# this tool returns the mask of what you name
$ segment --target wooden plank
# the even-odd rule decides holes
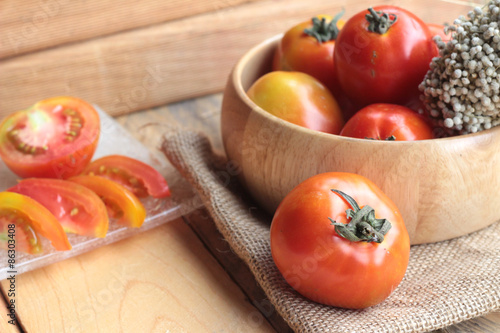
[[[237,5],[246,2],[256,0],[180,0],[176,1],[150,0],[139,1],[131,0],[123,0],[118,3],[111,0],[78,0],[74,1],[62,0],[30,0],[26,1],[4,0],[0,3],[0,10],[2,17],[0,24],[1,37],[0,42],[0,59],[64,44],[102,36],[168,21]]]
[[[342,7],[346,8],[345,18],[366,7],[366,0],[338,1],[322,0],[311,2],[300,0],[281,1],[265,0],[231,7],[214,12],[169,22],[105,37],[7,59],[0,63],[0,116],[26,107],[41,99],[62,94],[78,96],[101,106],[112,115],[119,115],[193,97],[221,91],[225,85],[229,72],[237,60],[253,45],[319,13],[337,13]],[[450,19],[465,11],[466,6],[455,6],[456,10],[436,13],[422,2],[406,0],[399,2],[400,6],[418,9],[428,20],[441,21],[446,17]],[[431,1],[433,10],[446,2],[427,0],[428,5]]]
[[[259,311],[246,300],[245,296],[218,264],[191,230],[180,218],[146,232],[77,257],[17,276],[18,293],[16,297],[19,318],[27,332],[219,332],[274,332],[272,328],[262,317]],[[5,290],[7,281],[3,280],[2,285]]]
[[[293,332],[271,303],[246,264],[235,254],[219,232],[205,209],[199,209],[184,217],[185,220],[189,225],[197,234],[214,256],[225,269],[231,277],[240,287],[247,296],[249,300],[261,313],[277,332]]]

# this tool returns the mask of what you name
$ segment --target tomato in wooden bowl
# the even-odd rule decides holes
[[[404,219],[412,244],[435,242],[460,236],[483,228],[500,219],[500,212],[497,207],[500,197],[500,169],[500,127],[473,134],[444,138],[415,141],[388,141],[359,139],[324,133],[301,127],[274,116],[258,107],[245,93],[257,79],[271,70],[275,49],[282,35],[278,35],[252,48],[238,61],[229,77],[223,96],[221,123],[223,142],[228,159],[238,164],[240,168],[239,179],[260,205],[273,214],[281,200],[299,183],[316,174],[333,171],[356,173],[373,181],[398,207]]]

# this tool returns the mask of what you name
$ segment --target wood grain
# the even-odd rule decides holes
[[[338,13],[344,6],[347,17],[367,6],[366,0],[338,1],[321,0],[312,2],[300,0],[261,0],[189,17],[179,19],[96,38],[6,59],[0,62],[0,116],[29,106],[42,99],[58,95],[73,95],[98,104],[112,115],[119,115],[193,97],[222,91],[230,71],[236,62],[250,47],[267,38],[282,32],[299,22],[319,13]],[[437,21],[450,20],[460,13],[465,12],[465,6],[447,6],[452,8],[437,15],[434,9],[447,4],[443,1],[419,2],[415,0],[405,0],[397,3],[401,6],[417,9],[425,19]],[[0,29],[0,38],[4,39],[5,32]],[[384,0],[380,3],[392,3],[396,2]],[[432,7],[423,5],[432,2]]]
[[[75,95],[102,106],[109,114],[117,115],[221,90],[234,63],[251,45],[282,30],[297,20],[309,16],[318,11],[324,11],[331,6],[329,1],[323,0],[312,6],[298,0],[293,0],[287,5],[288,9],[283,13],[282,3],[273,1],[262,1],[241,5],[233,8],[182,19],[75,44],[68,45],[8,59],[0,63],[0,116],[28,106],[37,100],[56,95]]]
[[[224,267],[233,280],[235,280],[248,298],[250,303],[256,307],[275,330],[282,333],[293,332],[271,303],[262,289],[256,281],[248,267],[232,250],[217,229],[205,209],[199,209],[188,215],[183,217],[188,224],[196,233],[219,263]]]
[[[46,0],[42,1],[32,0],[25,1],[3,0],[0,4],[0,10],[2,17],[0,24],[1,37],[0,42],[0,59],[35,51],[117,33],[199,14],[238,5],[253,0],[175,0],[171,1],[155,0],[136,1],[132,0],[126,0],[118,2],[110,0]]]
[[[217,331],[238,332],[272,332],[272,328],[257,310],[245,300],[244,294],[231,280],[182,220],[178,219],[136,236],[95,250],[86,254],[18,276],[16,301],[18,305],[18,317],[27,332],[168,332],[213,332]],[[3,280],[1,286],[5,289],[7,281]]]

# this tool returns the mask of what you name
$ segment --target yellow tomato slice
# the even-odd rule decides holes
[[[146,211],[143,205],[135,195],[129,190],[123,186],[111,180],[100,176],[81,175],[68,179],[71,181],[84,186],[95,192],[104,202],[108,210],[108,214],[111,218],[115,218],[119,224],[130,227],[140,227],[144,222],[146,215]]]
[[[63,251],[72,249],[71,245],[63,228],[56,218],[49,210],[33,199],[27,196],[21,194],[9,192],[0,192],[0,228],[2,236],[0,242],[2,248],[8,248],[9,242],[9,230],[13,230],[16,235],[16,250],[31,253],[37,253],[41,252],[41,246],[38,237],[40,235],[48,239],[56,250]],[[8,227],[15,224],[14,228]]]

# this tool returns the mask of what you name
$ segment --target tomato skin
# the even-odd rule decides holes
[[[396,141],[409,141],[430,139],[434,138],[432,129],[426,120],[421,116],[409,108],[402,106],[393,104],[377,103],[368,106],[358,111],[345,125],[339,135],[363,139],[366,138],[380,140],[385,140],[394,135]]]
[[[117,218],[117,223],[129,227],[140,227],[144,222],[146,215],[146,211],[144,207],[137,197],[130,191],[123,186],[113,181],[103,177],[95,176],[80,175],[67,180],[84,186],[95,192],[107,204],[108,210],[108,216]],[[109,213],[111,209],[112,214]]]
[[[310,75],[300,72],[273,71],[262,76],[251,86],[247,92],[249,98],[256,104],[266,111],[282,119],[300,126],[319,131],[335,134],[339,133],[344,123],[342,114],[338,105],[335,99],[329,90],[317,80]]]
[[[304,30],[312,28],[313,24],[312,19],[307,21],[299,23],[290,29],[285,33],[277,47],[274,58],[273,65],[273,70],[292,71],[299,71],[311,75],[317,79],[330,89],[334,87],[333,76],[333,56],[335,40],[331,40],[323,42],[319,42],[316,38],[305,33]],[[318,19],[324,19],[328,22],[332,22],[332,17],[328,15],[317,15]],[[337,27],[341,28],[345,22],[341,20],[337,22]]]
[[[80,173],[90,161],[96,149],[100,132],[99,116],[96,110],[88,103],[80,99],[72,97],[55,97],[40,101],[28,109],[13,113],[4,119],[0,125],[0,156],[8,167],[16,174],[22,178],[35,177],[58,178],[66,178]]]
[[[276,211],[271,224],[271,248],[273,259],[286,281],[298,292],[307,298],[323,304],[339,307],[355,309],[365,308],[380,303],[390,295],[404,277],[409,259],[410,241],[401,214],[395,205],[379,188],[366,178],[352,173],[331,172],[317,175],[306,180],[293,189],[283,200]],[[347,223],[346,209],[351,208],[341,197],[330,190],[335,189],[345,192],[356,200],[360,206],[368,205],[374,208],[376,217],[389,219],[392,226],[381,243],[352,242],[338,235],[329,218],[341,223]]]
[[[150,196],[157,198],[162,198],[170,196],[170,190],[167,182],[163,176],[155,169],[149,165],[131,157],[120,155],[108,155],[91,162],[81,174],[88,175],[95,175],[107,178],[116,182],[123,186],[135,194],[139,198]]]
[[[416,99],[418,100],[419,93],[418,86],[429,69],[432,58],[437,55],[436,49],[429,29],[423,21],[409,11],[390,5],[374,7],[374,10],[397,15],[397,21],[383,34],[368,31],[369,22],[364,16],[370,12],[366,10],[355,15],[346,22],[337,39],[334,55],[334,65],[341,88],[349,98],[356,101],[360,107],[375,103],[388,103],[406,105]]]
[[[5,231],[7,225],[12,223],[16,224],[15,230],[16,234],[22,232],[27,234],[32,233],[24,244],[19,244],[16,240],[16,250],[26,252],[32,254],[41,252],[40,244],[36,238],[39,234],[48,239],[56,250],[61,251],[69,250],[72,248],[64,231],[61,225],[52,213],[38,202],[27,196],[16,193],[8,192],[0,192],[0,221],[2,225],[2,231]],[[9,218],[10,214],[14,216],[14,222]],[[19,221],[15,220],[21,220],[23,225],[19,225]],[[33,243],[29,245],[31,239]]]
[[[335,45],[335,40],[320,42],[314,37],[307,34],[303,30],[313,28],[313,19],[299,23],[285,32],[275,51],[272,67],[274,71],[297,71],[309,74],[321,82],[328,88],[335,98],[339,105],[346,119],[350,117],[354,112],[353,105],[343,92],[340,87],[334,68],[334,62],[333,57]],[[331,22],[333,18],[328,15],[318,15],[317,18],[326,20],[326,22]],[[339,19],[336,26],[340,29],[344,26],[345,21]]]
[[[81,185],[65,180],[45,178],[29,178],[20,181],[14,186],[8,189],[7,191],[25,195],[35,200],[50,211],[57,219],[63,227],[64,231],[85,236],[98,237],[105,237],[108,229],[109,222],[105,205],[97,195],[89,189]]]

